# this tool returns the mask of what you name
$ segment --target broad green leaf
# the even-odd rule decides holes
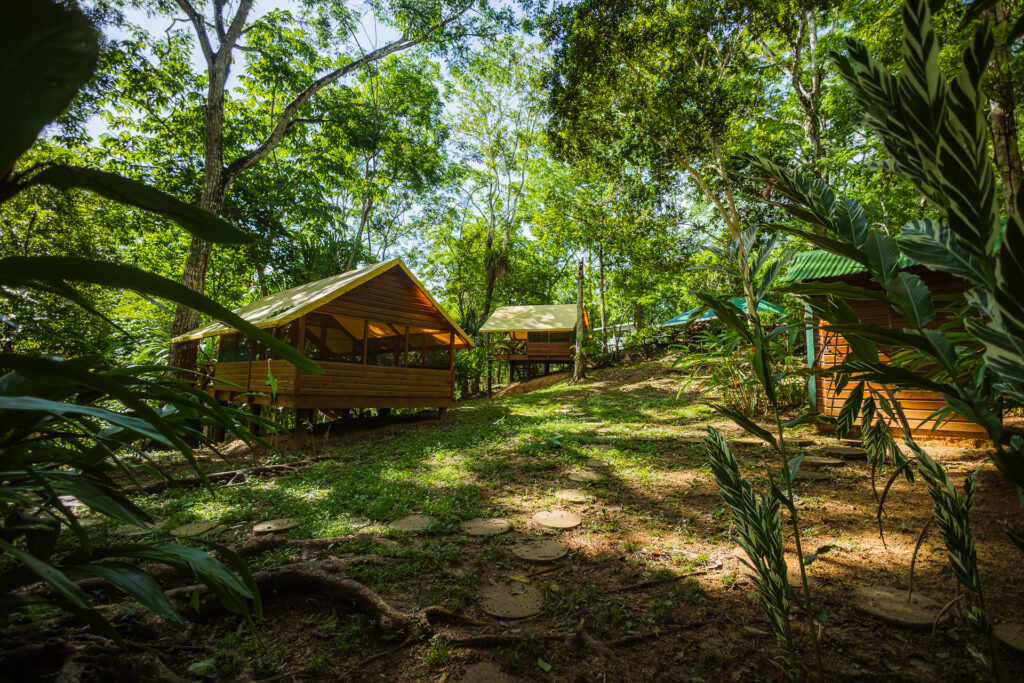
[[[51,282],[75,281],[131,290],[181,303],[219,320],[272,349],[281,357],[309,374],[322,374],[323,370],[315,363],[287,344],[247,322],[229,310],[206,297],[176,282],[135,267],[75,257],[40,256],[36,257],[9,257],[0,259],[0,285],[25,286],[35,281]]]
[[[43,129],[67,108],[78,91],[89,79],[95,66],[99,50],[96,31],[80,13],[50,0],[18,0],[6,4],[0,35],[0,104],[0,177],[5,176],[15,163],[33,143]]]
[[[104,579],[154,613],[178,626],[184,626],[184,622],[156,580],[146,572],[136,566],[123,562],[111,561],[85,565],[81,569]]]
[[[202,239],[212,242],[236,244],[251,243],[254,238],[225,220],[143,183],[110,172],[70,166],[57,165],[48,167],[31,177],[27,185],[43,185],[65,190],[72,189],[87,190],[111,200],[158,214],[176,223],[188,232]]]
[[[84,415],[91,416],[136,432],[141,436],[149,437],[167,446],[171,446],[172,442],[146,421],[139,418],[122,414],[94,406],[79,405],[48,400],[32,396],[0,396],[0,410],[21,411],[36,411],[59,415]]]

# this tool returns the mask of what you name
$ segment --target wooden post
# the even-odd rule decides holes
[[[299,353],[305,355],[306,338],[306,316],[304,315],[297,320],[297,330],[298,342],[297,349]],[[297,403],[301,393],[301,378],[302,374],[301,370],[296,369],[293,394]]]
[[[259,436],[260,432],[258,423],[254,422],[247,422],[247,430],[255,436]],[[261,408],[259,404],[253,403],[248,403],[248,412],[252,415],[259,416],[261,412]]]
[[[403,367],[408,367],[408,360],[409,338],[409,325],[405,325],[404,330],[404,340],[403,363]]]
[[[586,361],[583,351],[583,345],[585,333],[583,296],[584,290],[584,264],[582,259],[579,264],[578,275],[577,300],[576,343],[576,347],[574,357],[574,366],[572,382],[575,383],[585,379],[585,365]]]
[[[364,318],[363,337],[363,355],[362,362],[365,366],[368,362],[367,356],[368,352],[368,320]]]
[[[491,356],[491,334],[489,331],[486,336],[486,347],[487,363],[486,367],[487,377],[487,385],[488,397],[493,397],[492,376],[491,369],[492,365]]]

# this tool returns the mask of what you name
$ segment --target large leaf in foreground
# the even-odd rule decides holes
[[[37,138],[42,129],[66,109],[81,86],[87,82],[93,71],[98,53],[96,32],[79,13],[56,4],[37,0],[21,0],[4,4],[4,20],[0,24],[0,148],[0,177],[4,176]]]
[[[284,342],[257,328],[226,308],[206,297],[174,281],[135,267],[75,257],[39,256],[35,257],[11,257],[0,259],[0,285],[29,286],[35,281],[52,282],[75,281],[122,289],[127,289],[180,303],[218,319],[268,347],[306,373],[322,374],[322,369],[315,363]]]

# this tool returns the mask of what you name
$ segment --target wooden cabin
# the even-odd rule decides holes
[[[301,411],[320,411],[330,415],[345,409],[424,407],[446,409],[453,403],[455,351],[473,347],[472,341],[400,259],[396,258],[273,294],[233,311],[240,317],[304,352],[324,370],[323,375],[306,374],[223,323],[214,322],[180,337],[175,342],[217,337],[216,360],[207,370],[213,379],[207,390],[219,400],[291,407]]]
[[[934,413],[948,405],[937,393],[922,391],[900,391],[898,398],[917,438],[959,438],[988,439],[987,432],[980,426],[955,413],[940,424],[936,424]],[[781,281],[813,281],[825,283],[840,282],[869,289],[879,289],[865,269],[854,261],[821,250],[799,253]],[[828,368],[843,362],[849,352],[849,346],[841,334],[831,331],[827,322],[817,319],[812,338],[809,331],[807,345],[808,366]],[[835,379],[819,377],[810,379],[808,389],[810,405],[816,405],[819,412],[836,418],[854,385],[850,383],[843,391],[837,391]],[[947,274],[934,272],[905,259],[900,263],[904,269],[918,275],[936,297],[962,297],[967,289],[966,281]],[[899,329],[907,326],[906,321],[882,301],[848,299],[848,303],[863,322]],[[929,326],[936,326],[949,319],[937,311],[937,320]],[[886,357],[884,348],[880,348],[882,359]],[[942,302],[936,301],[937,310]]]
[[[479,330],[487,334],[489,348],[495,349],[490,359],[508,363],[510,379],[531,377],[542,365],[547,373],[553,365],[565,365],[573,363],[576,338],[577,304],[561,305],[508,306],[496,309]],[[584,326],[588,333],[591,328],[584,308]]]

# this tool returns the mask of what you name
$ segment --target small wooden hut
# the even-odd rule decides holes
[[[427,407],[447,409],[453,402],[454,375],[453,366],[455,350],[473,347],[472,341],[400,259],[396,258],[273,294],[235,310],[240,317],[300,350],[325,370],[321,375],[306,374],[231,328],[217,321],[175,339],[181,341],[217,337],[216,361],[207,369],[214,379],[207,390],[220,400],[290,407],[306,412],[318,410],[329,415],[345,409]]]
[[[915,435],[924,438],[965,438],[984,439],[988,436],[983,428],[956,413],[940,424],[936,424],[935,413],[948,405],[938,394],[924,391],[902,391],[897,395]],[[799,253],[780,281],[794,281],[841,282],[869,289],[879,289],[865,269],[854,261],[821,250]],[[816,326],[808,333],[807,348],[808,366],[827,368],[842,363],[851,350],[842,335],[829,329],[828,323],[816,318]],[[843,391],[837,391],[835,379],[818,377],[811,380],[808,387],[810,405],[816,405],[817,411],[836,418],[854,385],[848,385]],[[904,259],[900,265],[907,271],[917,274],[930,289],[934,297],[962,297],[967,289],[966,281],[947,274],[937,273]],[[906,321],[882,301],[852,299],[847,301],[863,322],[899,329],[906,327]],[[938,315],[932,326],[936,326],[949,319]],[[881,349],[883,359],[885,349]]]
[[[508,363],[510,380],[516,377],[529,378],[542,365],[547,373],[553,365],[572,364],[576,339],[577,304],[555,305],[507,306],[496,309],[479,330],[487,334],[488,346],[497,349],[490,359]],[[584,326],[588,333],[590,329],[588,317],[584,308]]]

